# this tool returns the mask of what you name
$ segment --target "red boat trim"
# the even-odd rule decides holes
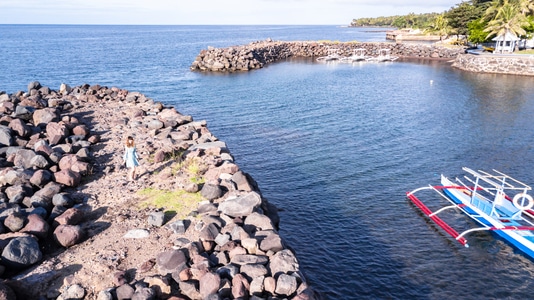
[[[430,216],[431,213],[432,215],[432,211],[425,205],[414,195],[410,193],[407,193],[407,197],[424,213],[432,220],[450,235],[454,238],[460,243],[465,246],[467,244],[467,240],[463,237],[457,238],[459,237],[459,233],[450,226],[444,221],[436,215]]]

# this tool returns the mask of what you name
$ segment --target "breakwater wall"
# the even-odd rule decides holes
[[[477,55],[471,54],[459,54],[455,60],[452,66],[462,70],[483,73],[494,73],[518,75],[523,75],[534,76],[534,56],[530,55],[509,55],[487,54],[481,54]]]
[[[322,299],[321,295],[312,290],[301,271],[296,255],[278,233],[278,209],[263,198],[255,181],[236,164],[227,146],[210,132],[205,121],[198,121],[139,93],[113,87],[87,84],[73,88],[63,83],[58,91],[32,81],[27,92],[0,93],[0,276],[10,280],[0,280],[0,299],[97,299],[101,300],[142,299]],[[124,138],[128,135],[135,136],[140,162],[138,177],[135,181],[124,181],[126,170],[121,170]],[[175,192],[162,203],[156,203],[144,209],[139,205],[147,200],[136,193],[156,189],[160,195]],[[174,216],[173,203],[179,203],[187,217]]]
[[[343,56],[348,56],[352,55],[355,49],[361,48],[365,49],[365,54],[371,56],[378,56],[380,49],[389,49],[391,55],[408,58],[454,59],[459,54],[464,52],[464,48],[449,48],[432,45],[379,42],[359,43],[361,42],[326,42],[298,41],[288,42],[267,40],[265,41],[253,42],[247,45],[236,46],[224,48],[218,48],[210,47],[201,51],[192,64],[190,68],[197,71],[226,72],[246,71],[261,68],[267,64],[280,60],[292,57],[309,57],[313,58],[325,56],[333,49],[339,54]]]

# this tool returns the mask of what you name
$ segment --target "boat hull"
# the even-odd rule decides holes
[[[504,229],[500,230],[498,228],[506,228],[510,226],[510,224],[504,224],[501,220],[491,217],[479,208],[471,204],[471,197],[465,193],[462,189],[450,188],[444,188],[443,191],[454,203],[462,206],[462,211],[480,225],[484,227],[493,227],[497,228],[491,231],[505,241],[531,258],[534,259],[534,235],[532,231]],[[442,176],[441,184],[444,186],[458,186],[446,177]],[[519,226],[521,225],[512,221],[507,221],[513,226]]]

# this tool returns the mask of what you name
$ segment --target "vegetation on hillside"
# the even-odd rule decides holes
[[[351,22],[351,26],[378,26],[419,29],[426,33],[444,36],[456,36],[460,39],[476,44],[490,41],[496,36],[509,32],[523,39],[532,38],[534,31],[534,0],[467,0],[460,3],[442,13],[411,14],[400,16],[355,19]]]

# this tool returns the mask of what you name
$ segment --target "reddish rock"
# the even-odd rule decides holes
[[[60,225],[76,225],[80,223],[82,221],[83,217],[83,212],[80,210],[76,208],[68,208],[64,213],[59,216],[55,218],[55,223],[59,224]]]
[[[82,227],[70,225],[59,225],[54,231],[53,235],[56,241],[60,245],[67,248],[72,246],[82,241],[83,236],[83,232],[81,228]]]
[[[154,155],[154,163],[159,163],[164,161],[165,159],[165,152],[162,150],[158,150]]]
[[[69,134],[67,126],[62,122],[58,123],[54,122],[50,122],[46,127],[46,133],[48,137],[48,140],[51,145],[55,145],[58,144],[66,138]]]
[[[210,294],[216,294],[220,286],[221,281],[220,277],[216,274],[210,272],[201,277],[199,283],[199,289],[202,299],[206,299]]]
[[[236,274],[232,280],[232,295],[234,299],[237,299],[248,298],[249,294],[249,290],[250,286],[248,282],[245,277],[241,274]]]
[[[81,176],[80,174],[69,169],[67,170],[62,170],[58,172],[54,173],[55,181],[58,183],[63,184],[67,186],[73,187],[79,185],[81,180]]]
[[[22,229],[27,221],[27,220],[22,214],[18,213],[12,213],[5,218],[4,222],[4,226],[8,228],[9,230],[13,232],[17,232]]]
[[[95,144],[99,142],[100,140],[100,136],[98,135],[93,135],[89,137],[88,140],[91,144]]]
[[[274,294],[276,289],[276,279],[272,277],[266,277],[264,280],[264,287],[265,291],[269,292],[270,294]]]
[[[54,122],[58,120],[59,116],[57,109],[53,108],[46,108],[37,110],[33,113],[33,125],[38,126],[50,123],[50,122]]]
[[[49,156],[51,153],[52,155],[53,150],[47,142],[43,140],[40,141],[35,143],[34,148],[35,152],[42,154],[45,154]]]
[[[83,125],[78,125],[73,128],[72,131],[72,132],[74,135],[78,135],[86,137],[88,136],[90,132],[86,125],[81,124]]]
[[[28,125],[24,123],[22,119],[13,119],[9,124],[9,128],[10,128],[21,137],[27,137],[32,133],[31,129]]]
[[[192,273],[190,268],[186,268],[179,272],[179,280],[182,281],[187,281],[192,279],[193,277]]]
[[[50,227],[48,223],[39,215],[35,214],[30,214],[27,218],[28,222],[25,227],[20,230],[21,233],[27,233],[32,234],[36,236],[40,239],[46,239],[48,235],[48,232]]]
[[[232,175],[232,181],[236,183],[237,187],[237,189],[241,191],[245,191],[249,192],[253,191],[253,188],[249,182],[246,174],[245,174],[241,171],[239,171]]]
[[[30,183],[36,186],[41,187],[53,180],[53,175],[50,171],[46,170],[37,170],[32,176],[30,179]]]

